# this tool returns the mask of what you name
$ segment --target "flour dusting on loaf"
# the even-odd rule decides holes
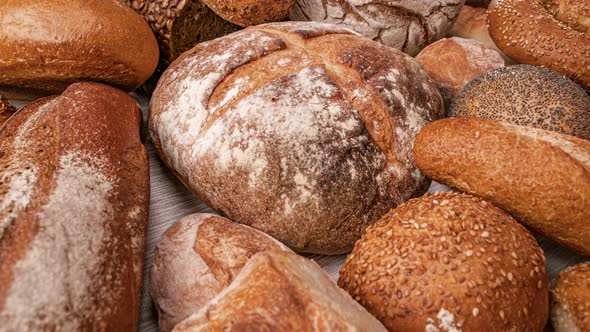
[[[163,159],[201,199],[233,220],[264,231],[296,250],[336,254],[348,250],[364,228],[392,206],[399,204],[424,187],[425,179],[416,169],[411,152],[413,141],[420,128],[442,114],[442,101],[435,85],[409,56],[356,35],[345,28],[327,24],[304,22],[287,22],[254,27],[199,45],[179,58],[165,73],[152,98],[150,113],[150,129],[155,145]]]
[[[109,238],[105,223],[114,214],[108,202],[109,193],[113,187],[110,179],[101,172],[100,167],[103,162],[99,159],[88,162],[88,156],[81,156],[75,152],[61,157],[55,187],[47,205],[40,211],[39,216],[43,223],[28,250],[26,256],[15,265],[15,274],[20,275],[12,283],[6,298],[5,310],[0,312],[0,321],[4,321],[3,328],[16,331],[25,326],[35,330],[42,329],[48,324],[53,324],[60,330],[79,330],[81,321],[85,317],[78,317],[77,313],[92,307],[93,298],[88,296],[89,287],[102,287],[105,294],[109,292],[109,284],[97,284],[94,276],[99,273],[109,273],[100,269],[101,257],[100,252],[103,245]],[[100,317],[105,313],[93,311],[95,317]],[[42,293],[37,289],[38,285],[45,285]]]

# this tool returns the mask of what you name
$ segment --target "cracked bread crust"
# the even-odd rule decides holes
[[[174,326],[201,308],[232,282],[250,258],[259,252],[270,250],[290,250],[282,244],[266,234],[216,215],[199,213],[188,216],[180,220],[170,227],[158,242],[151,271],[151,285],[152,295],[158,311],[160,331],[169,332]]]
[[[312,22],[285,22],[254,27],[199,45],[179,58],[164,74],[151,100],[150,131],[155,145],[163,160],[199,198],[234,221],[246,224],[265,232],[297,251],[330,254],[348,252],[364,229],[390,208],[427,189],[428,181],[417,170],[411,154],[411,146],[418,131],[427,123],[444,115],[442,100],[435,84],[412,58],[400,52],[355,35],[343,27]]]
[[[388,0],[384,1],[372,0],[298,0],[288,16],[293,20],[325,22],[345,26],[365,36],[388,46],[393,47],[413,56],[419,53],[421,49],[446,35],[455,21],[465,0],[426,0],[422,1],[404,0]]]

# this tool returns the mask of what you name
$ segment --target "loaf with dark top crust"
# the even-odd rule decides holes
[[[197,46],[174,62],[163,75],[152,97],[150,105],[150,130],[155,146],[163,160],[199,198],[231,219],[263,231],[297,251],[331,254],[347,252],[365,228],[390,208],[427,189],[429,183],[416,169],[411,153],[411,146],[418,131],[427,123],[442,116],[444,111],[441,97],[435,84],[412,58],[398,51],[354,34],[342,27],[312,22],[284,22],[253,27]]]
[[[22,108],[0,129],[0,330],[9,332],[18,331],[136,331],[138,327],[144,236],[148,215],[149,193],[149,174],[146,150],[140,141],[141,112],[136,102],[127,94],[115,88],[96,83],[78,83],[67,88],[62,95],[40,99]]]
[[[269,22],[281,21],[287,16],[290,8],[295,2],[295,0],[201,0],[209,7],[219,15],[230,22],[244,27]]]

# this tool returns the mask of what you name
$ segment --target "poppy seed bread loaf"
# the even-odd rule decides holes
[[[485,118],[511,123],[517,125],[527,126],[575,136],[585,139],[590,139],[590,98],[580,86],[561,74],[545,68],[528,65],[514,65],[489,71],[471,81],[456,95],[449,109],[449,116],[469,116]]]
[[[441,97],[435,84],[412,58],[400,52],[359,36],[342,27],[314,22],[285,22],[252,27],[197,46],[174,62],[163,75],[152,97],[150,105],[150,130],[154,144],[163,160],[200,199],[232,220],[262,230],[296,251],[335,254],[349,251],[364,229],[390,208],[426,191],[429,182],[416,170],[411,151],[415,135],[425,124],[442,116],[444,111]]]

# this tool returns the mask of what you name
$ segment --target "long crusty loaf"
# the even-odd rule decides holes
[[[200,213],[188,216],[180,220],[170,227],[158,242],[151,270],[151,290],[158,312],[160,331],[165,332],[172,330],[175,325],[199,309],[231,283],[251,257],[257,253],[272,249],[279,250],[289,250],[287,247],[264,233],[213,214]]]
[[[149,200],[149,177],[147,155],[139,137],[141,115],[137,103],[122,91],[97,83],[72,84],[61,96],[46,97],[28,105],[15,114],[0,130],[0,330],[4,332],[21,331],[136,331],[138,324],[142,255]]]
[[[340,331],[373,332],[386,331],[382,324],[343,290],[338,287],[316,263],[290,252],[273,250],[256,254],[247,263],[232,284],[200,310],[175,327],[174,332],[203,331],[274,331],[279,332],[302,331],[332,332]]]
[[[590,141],[559,133],[498,122],[494,120],[466,117],[456,117],[437,121],[425,127],[417,137],[414,147],[414,154],[418,167],[429,177],[437,181],[484,198],[508,212],[529,227],[586,256],[590,256]]]

